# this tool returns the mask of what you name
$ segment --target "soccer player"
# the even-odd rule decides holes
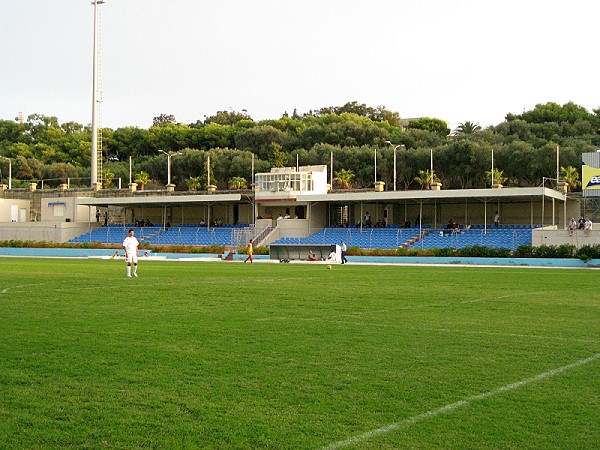
[[[251,263],[252,265],[253,261],[252,258],[253,250],[252,238],[247,245],[247,255],[248,255],[244,262],[245,263],[249,260]]]
[[[137,239],[134,235],[134,230],[130,228],[129,232],[128,237],[126,237],[123,243],[123,247],[125,248],[125,259],[127,263],[127,277],[132,277],[131,268],[133,263],[133,277],[138,277],[137,273],[138,255],[138,251],[139,243]]]

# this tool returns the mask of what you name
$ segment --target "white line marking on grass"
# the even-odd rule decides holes
[[[357,444],[378,436],[406,427],[429,418],[435,417],[445,413],[449,413],[477,401],[482,400],[507,392],[517,389],[526,385],[546,379],[583,365],[591,363],[600,358],[600,352],[588,358],[580,360],[575,362],[514,383],[508,384],[493,390],[464,399],[456,402],[403,420],[341,441],[339,441],[322,448],[324,450],[333,450]]]

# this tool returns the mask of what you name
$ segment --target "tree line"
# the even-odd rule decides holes
[[[475,121],[465,121],[452,131],[442,119],[424,118],[402,121],[399,114],[382,107],[374,108],[355,102],[338,107],[326,107],[299,115],[296,111],[276,119],[255,121],[246,112],[222,111],[191,124],[178,123],[174,116],[165,114],[155,117],[150,128],[129,127],[102,129],[103,180],[114,187],[117,177],[126,185],[129,180],[129,160],[131,156],[135,180],[148,187],[161,188],[167,181],[167,157],[158,151],[183,153],[171,157],[172,181],[179,189],[205,189],[208,182],[207,163],[210,156],[210,183],[221,189],[243,189],[250,185],[253,158],[256,172],[269,171],[271,167],[329,164],[333,154],[335,188],[372,188],[374,180],[375,157],[377,161],[377,178],[391,190],[394,178],[393,160],[396,153],[397,189],[418,189],[437,179],[446,188],[482,188],[495,181],[510,186],[535,186],[541,184],[543,177],[555,177],[557,146],[560,146],[560,165],[564,168],[563,175],[575,187],[582,153],[596,150],[600,145],[600,108],[591,112],[571,102],[563,105],[550,102],[519,114],[508,113],[502,123],[482,129]],[[12,159],[14,188],[32,181],[45,180],[47,186],[59,185],[69,178],[72,185],[89,186],[91,127],[72,122],[62,123],[55,117],[33,114],[23,121],[0,120],[0,155]],[[6,162],[0,157],[0,179],[7,180]],[[434,163],[434,174],[429,171],[432,152]],[[493,149],[495,171],[491,171]]]

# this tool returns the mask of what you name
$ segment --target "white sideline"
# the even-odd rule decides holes
[[[468,405],[473,402],[481,400],[522,387],[522,386],[554,376],[572,369],[592,362],[600,358],[600,352],[590,357],[543,373],[536,376],[503,386],[485,393],[469,397],[465,399],[403,420],[341,441],[334,443],[322,448],[322,450],[332,450],[356,444],[370,439],[373,437],[385,434],[413,424],[429,418],[438,416]]]

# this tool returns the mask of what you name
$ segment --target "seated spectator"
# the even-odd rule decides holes
[[[578,226],[578,225],[577,221],[573,218],[571,218],[571,219],[568,226],[568,230],[569,236],[572,236],[575,229],[576,230]]]
[[[308,255],[308,260],[311,261],[318,261],[318,259],[311,250],[309,250]]]
[[[593,225],[591,220],[592,219],[588,217],[584,224],[584,235],[588,237],[589,233],[592,229]]]
[[[466,232],[470,231],[472,227],[471,223],[467,223],[467,224],[464,228],[464,229]]]
[[[327,259],[327,261],[331,262],[335,262],[337,256],[335,250],[332,250],[328,256]]]

